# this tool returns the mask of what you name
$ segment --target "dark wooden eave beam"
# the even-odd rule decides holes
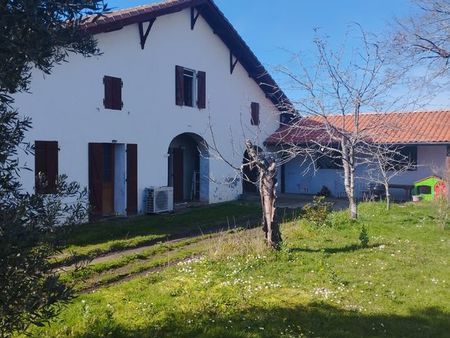
[[[139,22],[138,24],[139,28],[139,32],[141,49],[144,50],[146,41],[153,25],[156,19],[157,18],[153,18],[148,21],[148,25],[146,30],[144,33],[144,26],[143,28],[144,22]]]
[[[191,7],[191,30],[194,30],[195,25],[198,18],[200,14],[200,13],[195,7]]]
[[[233,58],[233,54],[231,50],[230,51],[230,74],[233,74],[233,72],[238,62],[238,58],[236,57],[234,61]]]

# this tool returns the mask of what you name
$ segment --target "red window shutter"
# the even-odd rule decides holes
[[[89,192],[90,214],[90,219],[94,220],[102,215],[103,203],[103,185],[102,180],[104,171],[103,164],[103,143],[89,143],[88,155],[89,157]]]
[[[122,99],[122,82],[121,78],[113,78],[112,82],[113,102],[113,109],[117,110],[121,110],[123,106]]]
[[[47,193],[57,193],[58,168],[58,144],[56,141],[47,142],[47,185],[48,183],[47,189]]]
[[[200,70],[197,74],[198,96],[197,105],[199,109],[205,109],[206,107],[206,73]]]
[[[138,209],[137,186],[138,164],[137,155],[137,144],[127,144],[127,215],[133,215],[137,214]]]
[[[46,170],[46,143],[42,141],[35,141],[35,187],[36,193],[44,193],[44,187],[42,183],[42,178],[44,174],[45,176]]]
[[[175,68],[176,96],[176,105],[183,106],[184,100],[184,81],[183,83],[184,77],[184,68],[180,66],[176,66]]]
[[[35,141],[35,187],[36,193],[49,194],[57,193],[58,165],[58,145],[57,141]]]
[[[123,83],[121,78],[114,77],[108,76],[104,76],[104,81],[103,79],[105,92],[104,101],[104,107],[107,109],[117,110],[121,110],[123,105],[122,100],[122,89]]]
[[[251,104],[251,125],[259,125],[260,122],[259,119],[260,106],[259,103],[253,102]]]
[[[107,109],[111,109],[111,107],[113,106],[112,99],[113,101],[113,97],[112,90],[113,92],[112,83],[112,78],[108,76],[104,76],[103,80],[104,86],[104,101],[103,99],[104,107]]]

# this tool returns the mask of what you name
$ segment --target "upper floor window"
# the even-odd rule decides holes
[[[104,76],[103,82],[104,84],[104,107],[107,109],[117,110],[121,110],[123,106],[122,97],[122,91],[123,83],[121,78],[114,77],[108,76]]]
[[[176,104],[180,106],[187,106],[192,107],[196,106],[200,109],[206,108],[206,73],[201,71],[197,71],[180,66],[176,66],[175,72],[176,78]]]
[[[260,107],[259,103],[255,102],[252,102],[251,105],[251,125],[259,125],[260,123]]]
[[[335,150],[331,151],[326,152],[328,153],[321,152],[317,152],[315,159],[315,163],[316,169],[342,169],[343,165],[342,156],[339,151]]]
[[[36,193],[47,194],[55,194],[57,191],[58,167],[58,141],[35,141],[35,187]]]
[[[395,168],[400,169],[404,166],[407,165],[409,166],[408,171],[412,171],[417,170],[417,146],[412,145],[410,146],[403,146],[396,149],[396,153],[397,152],[394,156]]]

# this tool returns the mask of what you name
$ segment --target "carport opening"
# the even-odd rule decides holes
[[[256,166],[252,164],[248,154],[247,150],[246,150],[243,157],[242,176],[242,188],[244,194],[249,193],[258,193],[258,178],[259,172]],[[256,147],[258,152],[262,152],[262,148]]]
[[[172,140],[169,146],[168,152],[169,156],[168,161],[168,185],[174,188],[174,202],[177,203],[191,201],[209,202],[209,155],[207,145],[203,138],[196,134],[190,133],[185,133],[179,135]]]

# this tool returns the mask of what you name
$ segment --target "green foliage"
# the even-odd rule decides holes
[[[14,101],[11,95],[28,90],[32,69],[36,68],[48,74],[54,64],[64,62],[69,52],[80,53],[86,56],[99,53],[95,41],[86,30],[79,29],[83,22],[83,15],[99,13],[106,9],[101,0],[56,0],[38,1],[18,0],[16,1],[0,1],[0,217],[0,337],[9,337],[13,332],[25,330],[31,324],[42,326],[57,315],[62,305],[72,299],[72,291],[59,280],[48,261],[59,249],[60,241],[59,235],[64,235],[64,231],[55,231],[55,227],[75,224],[86,218],[86,191],[82,191],[76,182],[68,183],[65,176],[59,176],[57,184],[57,193],[50,195],[40,195],[23,192],[19,179],[22,168],[18,160],[18,149],[28,154],[33,152],[32,147],[24,143],[25,134],[31,127],[31,118],[20,118],[17,111],[12,108]]]
[[[87,56],[99,53],[96,42],[88,32],[80,27],[83,23],[85,15],[100,13],[106,9],[103,0],[52,0],[40,1],[19,0],[15,1],[0,1],[0,57],[0,102],[11,102],[10,95],[18,91],[27,91],[33,66],[48,74],[54,64],[65,61],[69,52],[79,53]]]
[[[69,301],[72,297],[71,289],[65,286],[53,271],[48,259],[57,252],[61,243],[59,235],[64,235],[65,231],[55,231],[55,227],[74,224],[86,219],[86,192],[81,190],[77,183],[67,183],[64,176],[58,177],[57,194],[51,195],[30,194],[22,191],[18,178],[20,171],[17,155],[17,150],[20,145],[27,151],[33,151],[23,144],[24,134],[29,127],[29,120],[19,118],[16,112],[5,110],[5,105],[0,105],[0,244],[0,337],[8,337],[13,331],[23,331],[31,324],[42,325],[59,313],[61,303]]]
[[[359,237],[359,239],[361,247],[366,248],[368,247],[369,240],[369,236],[366,227],[363,225],[360,232]]]
[[[332,209],[333,203],[325,201],[325,196],[314,196],[312,203],[306,204],[303,208],[303,217],[316,226],[322,226],[327,224],[327,218],[330,213]]]
[[[344,228],[354,225],[359,222],[357,221],[359,220],[355,220],[348,217],[348,210],[343,210],[341,211],[337,211],[333,212],[328,215],[327,222],[331,227]]]

